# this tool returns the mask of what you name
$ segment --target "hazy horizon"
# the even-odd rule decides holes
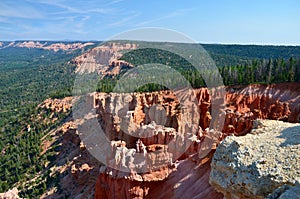
[[[300,44],[271,44],[267,43],[263,44],[259,43],[222,43],[210,42],[212,43],[206,42],[208,43],[200,42],[195,44],[198,44],[203,45],[201,44],[208,45],[232,45],[251,46],[284,46],[299,47],[300,45]],[[31,41],[38,42],[107,42],[104,40],[97,40],[93,39],[89,40],[78,40],[74,39],[74,40],[69,39],[55,40],[46,40],[40,39],[42,40],[28,39],[19,39],[15,40],[0,40],[0,42],[27,42]],[[186,43],[184,42],[177,42],[180,43]],[[134,40],[137,41],[142,41],[140,40]],[[175,41],[174,43],[176,43]]]

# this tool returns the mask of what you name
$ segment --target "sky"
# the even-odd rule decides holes
[[[185,35],[200,43],[243,44],[300,45],[300,0],[150,0],[86,0],[84,1],[74,0],[0,0],[0,40],[106,40],[119,33],[133,29],[149,27],[165,28],[180,32]]]

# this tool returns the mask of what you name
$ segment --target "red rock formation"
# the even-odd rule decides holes
[[[38,41],[26,41],[22,42],[18,42],[18,43],[13,42],[6,46],[4,47],[14,46],[12,47],[29,48],[36,48],[41,49],[52,50],[56,52],[60,50],[67,51],[71,51],[83,48],[87,46],[93,45],[95,44],[90,42],[82,43],[54,43],[50,45],[47,45],[47,42],[42,43]]]
[[[219,91],[209,91],[205,88],[198,89],[192,94],[187,91],[176,93],[168,91],[163,91],[148,93],[116,94],[109,94],[99,93],[95,95],[95,105],[98,111],[100,122],[107,133],[107,138],[126,141],[120,147],[129,147],[140,154],[146,146],[146,153],[149,154],[157,149],[164,149],[176,135],[184,135],[184,132],[191,132],[192,127],[182,123],[182,118],[187,118],[198,126],[198,130],[191,139],[190,145],[180,157],[170,160],[171,163],[144,173],[123,173],[106,167],[100,171],[96,187],[95,198],[175,198],[180,195],[189,198],[222,198],[223,196],[216,193],[208,183],[208,177],[210,170],[210,164],[202,160],[210,161],[209,154],[219,141],[229,135],[242,135],[248,133],[251,129],[255,118],[268,118],[295,122],[299,121],[300,106],[299,83],[285,83],[273,85],[253,85],[245,87],[229,87],[224,100],[219,96]],[[224,111],[217,114],[224,115],[225,121],[221,124],[223,134],[208,129],[214,126],[216,114],[211,114],[211,108],[218,108]],[[186,112],[179,107],[184,100],[191,101],[193,95],[197,97],[196,108],[192,102],[186,107],[194,111]],[[219,101],[218,107],[211,107],[211,96]],[[176,155],[176,151],[169,146],[168,151]]]
[[[52,99],[50,98],[46,99],[43,103],[38,106],[38,108],[48,109],[52,111],[53,112],[59,113],[62,112],[64,113],[68,111],[72,108],[72,100],[76,98],[70,97],[65,97],[67,98],[59,99]]]
[[[52,50],[56,52],[60,50],[69,51],[73,51],[75,50],[84,48],[84,47],[93,45],[95,44],[91,42],[88,42],[84,43],[67,43],[69,44],[62,43],[58,43],[52,44],[48,46],[44,46],[43,49]]]
[[[102,93],[95,94],[95,104],[100,122],[107,137],[111,140],[123,140],[121,141],[111,141],[114,148],[115,154],[110,157],[109,162],[113,162],[114,167],[121,168],[132,165],[126,161],[135,157],[134,153],[144,153],[145,159],[145,164],[141,164],[141,172],[134,171],[130,173],[126,173],[116,170],[103,167],[97,182],[95,198],[146,198],[155,194],[165,195],[165,197],[179,195],[184,193],[184,186],[190,186],[182,182],[182,186],[177,182],[181,179],[189,179],[185,182],[195,182],[199,180],[193,187],[190,194],[196,196],[214,196],[219,199],[222,195],[215,193],[208,183],[209,167],[209,163],[205,164],[197,162],[197,157],[190,159],[190,156],[197,153],[200,149],[206,147],[207,151],[203,156],[204,157],[211,151],[211,147],[215,147],[214,140],[208,131],[202,131],[201,124],[206,128],[210,126],[211,115],[209,114],[210,102],[210,98],[208,90],[204,88],[195,91],[187,90],[183,90],[175,92],[167,91],[163,91],[148,93],[117,94],[113,93],[108,94]],[[168,191],[154,192],[161,184],[161,189],[170,186],[174,186]],[[184,175],[191,170],[196,170],[190,177]],[[199,173],[204,175],[198,179]],[[195,188],[202,185],[203,189]]]
[[[263,85],[252,85],[245,87],[234,87],[228,88],[229,92],[227,92],[226,97],[226,113],[227,111],[224,127],[222,131],[228,134],[233,133],[237,135],[243,135],[247,133],[251,130],[254,120],[258,118],[263,119],[269,119],[286,121],[291,122],[299,122],[300,106],[299,108],[300,101],[299,92],[300,94],[299,83],[279,83],[281,84]]]
[[[179,197],[190,198],[215,198],[213,199],[223,198],[222,194],[218,193],[212,188],[208,182],[209,181],[210,167],[210,157],[212,154],[211,152],[209,156],[201,161],[197,157],[193,157],[174,163],[173,167],[150,173],[144,174],[138,177],[134,174],[122,174],[110,172],[110,174],[104,173],[100,174],[97,181],[95,193],[95,199],[110,198],[175,198]]]
[[[222,198],[223,196],[215,192],[208,182],[210,170],[210,161],[212,153],[219,141],[232,134],[239,135],[245,134],[251,130],[255,118],[268,118],[295,122],[299,121],[300,83],[284,83],[269,86],[263,85],[253,85],[245,87],[233,87],[227,88],[227,92],[223,101],[219,92],[203,88],[192,91],[188,90],[183,90],[179,92],[163,91],[147,93],[110,94],[102,93],[94,93],[94,99],[88,99],[92,105],[88,108],[96,108],[99,122],[110,141],[112,151],[119,153],[112,154],[108,158],[111,164],[115,166],[133,168],[132,172],[127,173],[104,166],[92,157],[80,140],[76,129],[76,125],[72,122],[66,123],[57,133],[60,137],[62,145],[58,158],[53,167],[62,177],[60,183],[64,191],[60,194],[54,193],[43,197],[56,198],[65,194],[71,197],[77,196],[82,198],[91,197],[95,186],[95,198],[175,198],[179,196],[189,198]],[[60,100],[46,100],[42,107],[55,111],[62,112],[71,108],[70,99]],[[213,107],[222,111],[217,114],[224,115],[225,120],[221,132],[210,129],[219,124],[215,119],[217,115],[212,112]],[[126,160],[138,156],[145,156],[145,163],[140,163],[138,169],[129,164],[135,163],[134,160]],[[181,142],[185,137],[188,141],[186,149]],[[212,100],[219,100],[219,104],[212,105]],[[182,120],[187,119],[192,125]],[[65,163],[67,157],[70,163]],[[183,149],[178,151],[177,147]],[[192,132],[192,136],[187,135]]]
[[[131,49],[135,49],[139,46],[137,44],[109,42],[102,45],[92,49],[85,53],[73,59],[71,62],[77,65],[77,68],[75,72],[80,74],[85,73],[89,73],[96,72],[101,75],[101,78],[106,77],[104,76],[114,77],[119,74],[122,69],[125,68],[132,67],[132,65],[125,61],[119,59],[123,56],[122,51]]]

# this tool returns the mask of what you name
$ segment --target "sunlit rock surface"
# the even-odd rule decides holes
[[[214,186],[216,190],[224,194],[225,198],[264,198],[282,186],[291,185],[295,185],[299,186],[300,178],[300,124],[294,124],[271,120],[257,120],[254,124],[254,128],[251,133],[241,137],[230,136],[225,139],[218,147],[211,163],[212,171],[210,175],[210,183]],[[280,191],[284,194],[292,194],[291,192],[299,193],[298,189],[290,188],[288,192]]]

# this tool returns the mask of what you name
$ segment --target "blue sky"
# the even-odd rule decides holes
[[[0,0],[0,40],[63,40],[67,39],[72,40],[104,40],[114,35],[127,30],[146,27],[156,27],[172,29],[184,33],[198,42],[203,43],[227,43],[250,44],[267,44],[300,45],[300,1],[296,0],[209,0],[154,0],[150,1],[142,0],[102,0],[98,1],[94,0],[79,1],[73,0],[43,0],[39,1],[31,0]]]

